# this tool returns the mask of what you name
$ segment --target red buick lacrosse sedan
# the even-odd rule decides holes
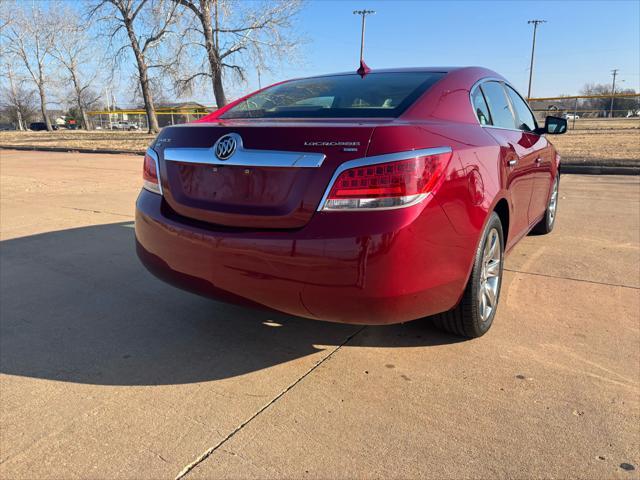
[[[528,232],[550,233],[557,215],[559,156],[545,135],[566,132],[566,120],[548,116],[544,126],[539,126],[523,97],[502,76],[481,67],[375,70],[363,76],[351,72],[286,81],[253,93],[194,123],[164,128],[144,157],[143,187],[136,205],[137,252],[144,265],[159,278],[184,289],[227,301],[265,307],[303,317],[349,323],[376,324],[403,322],[431,315],[442,328],[466,337],[480,337],[490,328],[499,302],[504,256]]]

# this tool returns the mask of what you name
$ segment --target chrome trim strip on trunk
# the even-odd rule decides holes
[[[248,149],[244,148],[241,136],[232,133],[227,135],[233,136],[237,144],[235,152],[228,159],[222,160],[216,157],[215,150],[215,145],[209,148],[165,148],[163,157],[167,161],[213,165],[225,165],[249,167],[279,167],[316,168],[321,166],[326,156],[322,153]]]
[[[443,154],[452,152],[452,147],[436,147],[432,148],[414,150],[394,153],[360,158],[344,162],[337,168],[332,177],[317,208],[317,211],[322,211],[334,183],[340,174],[344,171],[353,168],[390,162],[404,160],[409,160],[418,157]],[[401,208],[414,205],[426,198],[427,194],[422,194],[421,198],[409,204],[389,208]],[[345,210],[330,210],[333,211],[347,211]],[[355,209],[361,211],[366,209]]]

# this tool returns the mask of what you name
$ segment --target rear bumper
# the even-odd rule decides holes
[[[379,324],[404,322],[450,309],[459,301],[466,282],[470,258],[443,211],[432,198],[410,208],[375,212],[317,212],[305,228],[285,231],[263,230],[221,229],[184,220],[168,210],[161,196],[142,190],[136,205],[136,238],[138,255],[144,265],[159,278],[181,288],[225,301],[266,307],[303,317],[348,323]]]

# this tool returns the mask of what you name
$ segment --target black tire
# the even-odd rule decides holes
[[[546,210],[544,216],[539,223],[534,226],[530,233],[537,235],[542,235],[550,233],[554,227],[557,214],[559,184],[559,175],[557,175],[554,181],[550,194]],[[554,201],[556,205],[553,205]]]
[[[472,271],[460,303],[453,309],[435,316],[434,321],[437,327],[450,333],[469,338],[476,338],[485,334],[490,328],[496,313],[501,288],[504,258],[504,241],[502,225],[499,216],[493,211],[483,231],[482,236],[474,256],[474,263]],[[486,319],[482,319],[480,298],[483,275],[483,261],[488,239],[493,237],[493,230],[496,230],[500,249],[499,254],[499,270],[497,276],[497,285],[494,305]]]

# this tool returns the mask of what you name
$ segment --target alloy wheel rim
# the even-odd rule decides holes
[[[496,229],[492,228],[488,234],[482,254],[482,264],[478,297],[479,305],[479,310],[482,322],[486,322],[495,310],[497,305],[498,295],[500,283],[500,269],[502,253],[501,251],[502,247],[498,233]]]
[[[558,184],[557,179],[554,183],[553,189],[549,203],[549,208],[548,206],[550,224],[553,224],[555,217],[557,205],[558,188]]]

